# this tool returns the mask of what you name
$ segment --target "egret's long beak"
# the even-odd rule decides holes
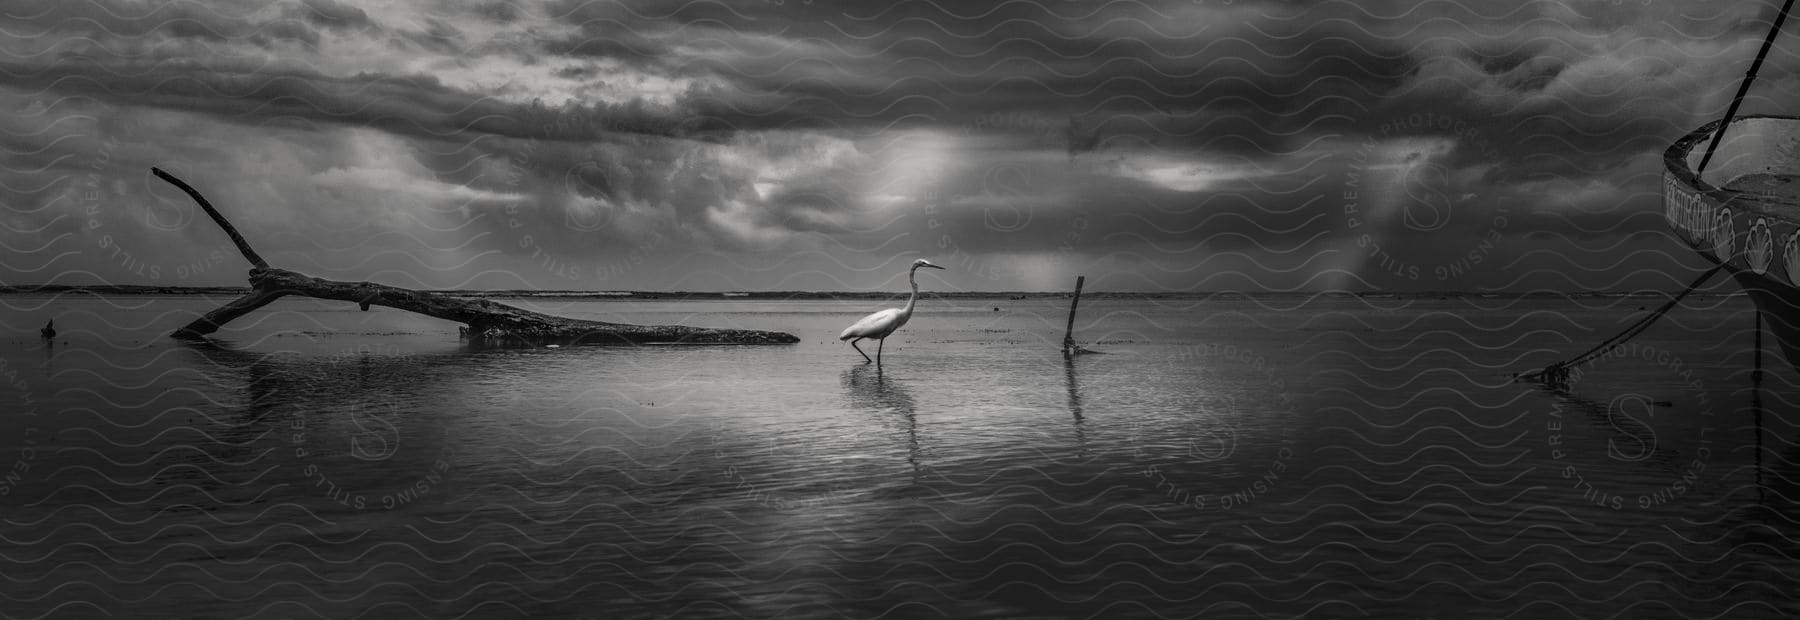
[[[927,267],[934,268],[942,270],[946,268],[934,264],[926,263],[921,266]]]

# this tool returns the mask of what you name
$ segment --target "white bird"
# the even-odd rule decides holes
[[[843,331],[840,335],[840,340],[849,340],[852,347],[867,360],[878,364],[886,338],[908,322],[913,312],[918,292],[916,277],[917,268],[925,267],[939,269],[945,269],[924,259],[914,261],[909,272],[909,282],[913,290],[904,307],[885,309],[866,316]],[[877,357],[872,360],[855,344],[866,337],[879,340]]]

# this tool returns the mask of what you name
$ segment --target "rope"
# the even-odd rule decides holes
[[[1514,375],[1516,379],[1536,379],[1554,387],[1568,386],[1570,370],[1597,359],[1640,334],[1678,304],[1683,298],[1726,266],[1722,262],[1698,278],[1673,299],[1613,337],[1569,360],[1552,364],[1538,371]],[[1785,0],[1773,20],[1770,29],[1731,102],[1695,172],[1696,177],[1704,172],[1724,136],[1771,49],[1784,23],[1792,11],[1796,0]]]
[[[1796,0],[1786,0],[1775,17],[1758,53],[1744,77],[1717,130],[1695,173],[1697,177],[1704,172],[1714,153],[1757,75],[1758,71],[1772,47],[1783,24],[1789,15]]]
[[[1696,289],[1725,267],[1725,263],[1720,263],[1700,276],[1672,299],[1622,331],[1592,348],[1566,361],[1554,363],[1537,371],[1515,375],[1519,380],[1540,380],[1552,386],[1567,386],[1570,370],[1595,360],[1640,334],[1675,307],[1683,298]]]

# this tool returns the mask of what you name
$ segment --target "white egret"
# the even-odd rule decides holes
[[[856,322],[841,333],[840,340],[849,340],[852,347],[867,360],[878,364],[886,338],[908,322],[913,312],[918,292],[918,286],[916,282],[916,272],[921,267],[945,269],[924,259],[914,261],[909,272],[909,282],[913,290],[904,307],[885,309],[871,314]],[[866,337],[879,340],[877,357],[872,360],[855,344]]]

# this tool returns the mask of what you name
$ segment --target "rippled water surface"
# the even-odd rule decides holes
[[[1769,351],[1771,371],[1753,391],[1753,312],[1743,297],[1696,298],[1618,356],[1594,364],[1563,394],[1510,381],[1508,375],[1578,352],[1619,330],[1655,299],[1232,297],[1186,300],[1083,300],[1077,337],[1102,355],[1060,358],[1066,300],[1001,298],[926,302],[873,367],[833,336],[879,304],[866,301],[514,301],[553,313],[617,321],[776,329],[801,335],[801,345],[756,347],[647,346],[471,350],[458,342],[455,325],[396,311],[284,300],[221,333],[212,346],[184,344],[163,336],[223,298],[6,296],[0,503],[0,609],[9,617],[120,615],[166,617],[744,616],[749,617],[1116,617],[1140,615],[1230,617],[1780,617],[1797,615],[1800,527],[1795,371]],[[62,333],[47,347],[34,330],[52,316]]]

